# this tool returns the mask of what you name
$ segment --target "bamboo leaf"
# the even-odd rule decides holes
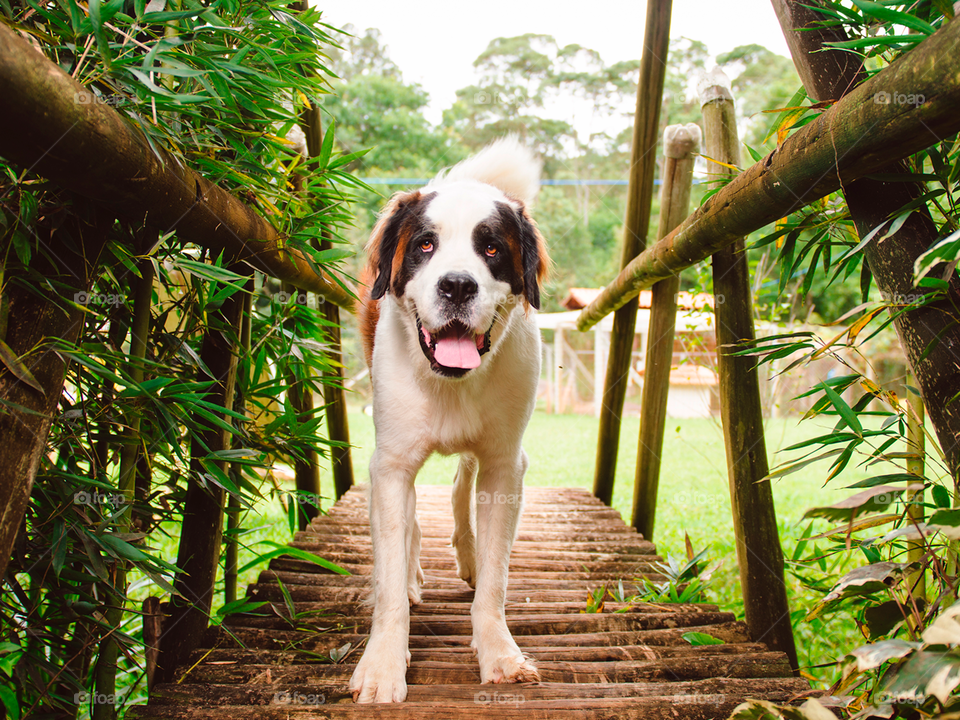
[[[26,365],[3,340],[0,340],[0,359],[7,368],[17,379],[36,390],[45,396],[44,390]]]

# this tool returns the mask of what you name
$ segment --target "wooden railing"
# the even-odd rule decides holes
[[[611,312],[629,314],[641,289],[655,287],[650,335],[659,342],[648,347],[648,370],[643,393],[640,446],[634,492],[633,525],[652,540],[669,369],[657,347],[672,348],[673,330],[666,318],[675,316],[674,294],[679,272],[713,256],[717,314],[721,405],[736,543],[747,621],[753,637],[787,653],[796,669],[796,658],[783,575],[783,560],[768,473],[757,373],[751,360],[731,357],[729,346],[753,338],[753,314],[743,237],[855,181],[912,155],[960,130],[960,58],[952,50],[960,39],[960,22],[951,21],[906,56],[850,91],[831,106],[765,158],[739,174],[720,167],[717,177],[730,174],[730,181],[674,229],[671,223],[661,224],[661,239],[645,251],[636,239],[647,234],[643,211],[627,212],[622,271],[578,317],[578,330],[588,330]],[[608,504],[612,497],[624,395],[620,386],[629,371],[630,353],[610,351],[597,449],[595,495]],[[738,167],[740,160],[730,90],[713,84],[713,92],[702,98],[708,157]],[[642,176],[638,159],[652,154],[650,145],[638,143],[650,125],[657,125],[660,86],[642,73],[637,103],[648,102],[650,110],[636,115],[630,200],[648,203],[654,165]],[[657,13],[648,10],[645,46],[664,34],[662,23],[669,23],[669,3]],[[611,348],[633,346],[633,324],[614,323]],[[774,0],[779,14],[789,24],[792,12],[807,12],[794,0]],[[926,99],[920,104],[898,105],[882,99],[907,95]],[[786,24],[788,35],[802,28]],[[946,420],[940,434],[949,437]],[[667,201],[660,212],[671,212]],[[891,279],[877,276],[881,285]]]

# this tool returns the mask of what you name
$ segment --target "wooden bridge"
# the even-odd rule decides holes
[[[640,577],[658,580],[656,548],[621,521],[619,514],[583,490],[529,487],[517,543],[513,550],[507,604],[508,623],[520,647],[538,662],[543,682],[533,685],[480,685],[477,661],[471,649],[470,603],[474,592],[458,577],[449,540],[452,529],[449,487],[418,487],[418,509],[424,534],[421,560],[426,577],[422,604],[412,607],[408,701],[400,705],[354,705],[347,686],[370,626],[370,609],[365,603],[372,566],[365,487],[355,487],[296,539],[294,546],[312,551],[352,571],[350,576],[337,575],[302,560],[276,559],[248,591],[249,597],[269,602],[258,614],[229,617],[223,626],[211,628],[172,683],[154,686],[149,704],[129,710],[128,719],[351,718],[368,717],[437,719],[464,716],[479,718],[724,718],[747,697],[786,702],[810,691],[806,681],[793,677],[787,655],[749,641],[746,625],[708,604],[606,604],[601,613],[585,614],[588,590]],[[724,644],[693,646],[682,637],[688,631],[708,634]],[[295,615],[291,619],[280,584],[292,599]]]

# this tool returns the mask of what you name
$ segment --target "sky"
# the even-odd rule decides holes
[[[426,114],[430,121],[438,122],[443,109],[454,103],[456,90],[474,82],[473,62],[494,38],[534,33],[552,35],[560,45],[577,44],[598,51],[607,64],[641,57],[646,4],[637,0],[590,0],[574,4],[526,0],[488,0],[466,3],[452,1],[422,0],[416,3],[379,0],[323,0],[316,5],[324,12],[324,21],[339,28],[350,22],[360,32],[371,26],[379,29],[390,56],[401,69],[407,82],[417,82],[430,94],[431,104]],[[769,0],[675,0],[673,4],[671,37],[683,36],[706,43],[712,56],[746,44],[760,44],[777,53],[789,57],[787,46]]]

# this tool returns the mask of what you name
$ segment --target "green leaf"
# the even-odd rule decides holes
[[[922,644],[915,642],[908,642],[897,639],[892,639],[862,646],[850,652],[847,656],[855,659],[859,673],[875,669],[892,660],[902,659],[920,648]]]
[[[858,437],[863,435],[863,429],[858,417],[842,397],[831,387],[825,383],[821,383],[820,386],[831,403],[846,424],[857,433]],[[835,429],[837,431],[842,430],[843,424],[839,424]]]
[[[885,22],[897,24],[917,31],[926,35],[931,35],[937,30],[934,26],[911,14],[890,9],[879,3],[866,0],[853,0],[854,4],[866,15]]]
[[[941,508],[950,508],[952,505],[952,501],[950,493],[946,488],[941,485],[932,485],[931,492],[936,507]]]
[[[887,561],[873,564],[855,569],[844,575],[824,598],[824,603],[829,603],[839,599],[853,596],[868,595],[887,590],[899,583],[906,574],[918,567],[918,563],[899,563]]]
[[[0,701],[6,711],[9,720],[19,720],[20,716],[20,709],[16,694],[9,686],[0,683]]]
[[[3,340],[0,340],[0,360],[17,379],[36,390],[41,394],[45,396],[44,390],[26,365]]]
[[[682,638],[693,646],[697,646],[720,645],[725,644],[723,640],[714,637],[706,633],[696,632],[688,632],[681,635]]]
[[[812,508],[804,514],[803,519],[822,517],[832,521],[843,521],[850,522],[859,515],[872,512],[881,512],[891,505],[905,490],[905,488],[887,485],[882,485],[868,489],[831,506],[823,506]]]

